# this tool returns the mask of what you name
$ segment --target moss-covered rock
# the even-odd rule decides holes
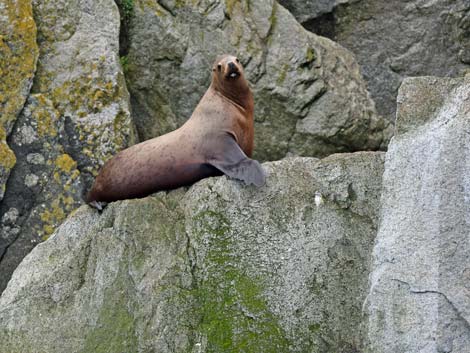
[[[13,270],[25,255],[39,242],[47,238],[69,213],[80,205],[84,194],[103,163],[118,151],[135,142],[132,123],[130,117],[129,98],[119,59],[119,12],[113,0],[87,1],[33,1],[33,12],[38,31],[39,59],[31,94],[10,135],[12,155],[0,141],[0,156],[7,156],[2,160],[12,166],[16,155],[16,165],[11,174],[4,198],[0,206],[0,214],[17,214],[16,218],[0,219],[0,269],[0,292],[4,288]]]
[[[275,1],[223,1],[159,1],[135,0],[134,16],[131,22],[127,78],[133,98],[136,125],[141,139],[147,139],[173,130],[187,120],[210,83],[211,66],[216,56],[222,53],[234,53],[246,67],[246,73],[255,94],[255,157],[262,160],[275,160],[290,154],[321,157],[337,152],[380,149],[386,146],[391,133],[388,122],[377,116],[354,58],[347,50],[328,40],[305,31],[286,10]]]
[[[32,14],[31,0],[7,0],[2,2],[0,9],[0,123],[0,201],[2,200],[9,175],[16,162],[15,154],[6,143],[7,136],[11,133],[14,123],[24,104],[32,84],[38,53],[36,41],[36,26]]]
[[[358,153],[332,156],[320,161],[312,158],[294,158],[264,165],[270,173],[267,185],[260,190],[223,177],[206,179],[189,188],[158,194],[142,199],[112,203],[101,213],[84,205],[65,221],[47,241],[37,246],[18,268],[0,300],[0,338],[3,350],[27,353],[40,346],[46,352],[162,352],[166,353],[293,352],[361,352],[363,334],[361,309],[366,291],[370,253],[374,240],[384,158],[383,153]]]

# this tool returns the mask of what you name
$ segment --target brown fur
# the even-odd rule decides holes
[[[244,76],[243,69],[237,58],[227,55],[218,57],[213,67],[212,82],[188,121],[177,130],[153,139],[140,143],[120,152],[105,164],[97,177],[91,190],[87,196],[87,202],[100,201],[107,202],[124,199],[142,197],[157,191],[172,189],[193,183],[203,178],[221,174],[220,169],[213,166],[209,161],[220,156],[227,147],[225,142],[227,134],[231,135],[246,155],[252,157],[254,138],[253,116],[254,104],[252,93]],[[230,76],[238,72],[237,78]]]

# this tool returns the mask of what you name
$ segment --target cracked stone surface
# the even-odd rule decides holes
[[[369,316],[369,338],[371,353],[405,353],[470,352],[470,259],[469,255],[470,211],[470,78],[455,79],[424,77],[405,80],[399,92],[396,132],[387,152],[383,182],[381,220],[373,255],[373,263],[366,312]]]
[[[327,37],[342,45],[354,53],[377,107],[378,113],[393,121],[395,120],[396,100],[398,89],[403,79],[410,76],[461,76],[470,71],[470,2],[466,0],[408,0],[404,1],[374,0],[280,0],[307,29]]]
[[[82,206],[60,226],[51,238],[36,247],[19,266],[0,299],[0,338],[2,350],[12,353],[37,352],[37,346],[47,353],[78,352],[214,352],[280,353],[303,352],[360,352],[365,334],[361,309],[367,289],[369,262],[376,232],[384,154],[380,152],[363,152],[352,154],[333,155],[322,160],[296,157],[263,165],[269,172],[267,185],[260,190],[223,177],[205,179],[188,189],[159,193],[143,199],[111,203],[101,214],[87,206]]]
[[[323,157],[336,152],[385,149],[391,135],[391,127],[388,121],[378,116],[353,55],[338,44],[308,32],[281,6],[275,0],[257,1],[205,0],[201,1],[135,0],[135,15],[130,25],[127,81],[132,97],[133,116],[141,139],[147,139],[173,130],[185,122],[210,84],[211,68],[216,56],[225,53],[232,53],[240,58],[255,95],[255,158],[262,160],[275,160],[291,155]]]
[[[134,142],[133,125],[130,119],[129,98],[118,57],[119,43],[119,12],[113,0],[63,1],[33,0],[33,16],[37,27],[37,41],[39,49],[39,56],[32,89],[8,137],[11,148],[16,156],[16,165],[11,171],[4,198],[0,204],[0,215],[4,215],[13,210],[19,214],[15,219],[0,220],[0,292],[4,289],[13,271],[22,259],[35,245],[48,237],[70,212],[82,204],[82,195],[102,164],[119,150]]]
[[[7,143],[7,137],[11,132],[16,119],[23,107],[29,93],[32,83],[38,55],[38,48],[36,42],[36,26],[32,14],[31,0],[5,0],[0,3],[0,120],[0,203],[4,195],[7,180],[16,162],[16,156]]]

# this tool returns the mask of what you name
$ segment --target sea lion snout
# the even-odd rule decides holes
[[[226,77],[231,78],[237,78],[239,75],[240,77],[240,70],[237,64],[231,61],[227,63],[227,72]]]

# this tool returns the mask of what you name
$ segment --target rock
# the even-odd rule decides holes
[[[0,216],[14,209],[19,211],[19,216],[14,222],[0,223],[0,292],[4,288],[13,270],[25,255],[39,242],[47,238],[71,211],[82,204],[82,195],[103,163],[118,151],[135,142],[129,110],[129,98],[118,57],[119,43],[119,12],[113,0],[64,1],[33,0],[34,16],[38,28],[39,60],[32,91],[11,133],[11,147],[15,154],[17,162],[10,176],[5,196],[0,206]]]
[[[279,3],[291,12],[294,16],[300,23],[304,23],[318,18],[322,16],[322,15],[326,16],[330,14],[338,5],[351,3],[356,2],[361,0],[279,0]]]
[[[47,241],[37,246],[18,267],[0,299],[0,338],[3,350],[10,352],[36,352],[38,347],[47,352],[278,352],[360,352],[363,333],[361,308],[366,294],[370,254],[374,241],[383,167],[383,153],[366,152],[331,156],[320,161],[312,158],[292,158],[264,165],[270,173],[267,185],[260,190],[223,177],[206,179],[189,188],[158,194],[142,199],[111,203],[101,214],[85,205],[65,221]]]
[[[470,77],[459,79],[424,77],[404,80],[399,92],[396,132],[387,152],[383,184],[381,219],[374,251],[371,284],[365,311],[369,314],[369,331],[370,351],[376,353],[470,352],[470,268],[469,247],[470,181]]]
[[[376,150],[385,147],[391,134],[389,123],[377,115],[354,58],[348,51],[335,43],[305,31],[285,9],[273,0],[260,2],[221,0],[196,2],[192,1],[150,1],[136,0],[133,18],[130,25],[127,81],[132,97],[134,117],[141,139],[147,139],[173,130],[185,122],[210,84],[211,68],[216,56],[222,53],[236,53],[244,66],[255,95],[255,158],[262,160],[280,159],[288,154],[322,157],[335,152],[363,150]]]
[[[391,120],[395,119],[396,99],[398,88],[405,77],[430,75],[437,76],[462,76],[470,70],[470,2],[466,0],[421,0],[399,1],[377,0],[351,0],[347,1],[337,0],[323,1],[281,0],[288,6],[307,29],[332,39],[353,52],[356,56],[379,113]],[[325,2],[332,11],[324,13],[319,12]]]
[[[31,0],[4,0],[0,5],[0,119],[0,201],[2,200],[10,173],[16,162],[15,155],[6,142],[7,137],[11,132],[16,119],[25,102],[31,86],[36,66],[38,51],[36,40],[36,27],[32,15]]]

